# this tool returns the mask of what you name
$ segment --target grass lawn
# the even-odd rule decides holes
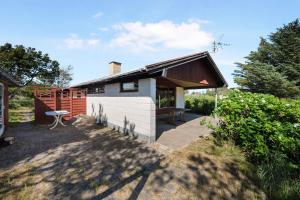
[[[33,121],[33,116],[34,108],[30,107],[21,107],[17,109],[9,109],[9,125],[12,126],[13,126],[25,121]]]
[[[188,172],[191,178],[188,186],[183,184],[181,187],[183,193],[186,193],[187,199],[265,199],[265,195],[257,186],[258,181],[255,172],[254,166],[246,160],[246,158],[239,148],[229,143],[227,143],[222,146],[216,145],[213,138],[203,139],[196,141],[183,150],[174,153],[170,155],[169,162],[176,167]]]

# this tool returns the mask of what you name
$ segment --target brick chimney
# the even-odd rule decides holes
[[[109,63],[109,75],[113,75],[118,74],[121,72],[121,64],[120,62],[112,61]]]

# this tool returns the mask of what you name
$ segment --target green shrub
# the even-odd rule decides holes
[[[196,114],[210,115],[214,109],[215,105],[215,100],[213,96],[205,95],[186,95],[185,98],[185,106],[187,109],[191,109],[191,112],[198,113]]]
[[[256,94],[245,92],[234,91],[229,93],[226,97],[219,102],[219,105],[215,112],[221,119],[220,127],[216,129],[216,134],[223,139],[232,139],[245,150],[249,155],[252,158],[259,162],[268,156],[268,154],[274,151],[279,152],[285,155],[294,162],[299,162],[300,150],[300,126],[297,125],[300,123],[300,100],[294,100],[280,99],[271,95],[261,94]]]
[[[13,99],[9,100],[9,108],[12,109],[17,109],[23,107],[30,107],[30,108],[34,107],[34,100],[31,98],[20,98],[22,99],[16,98],[18,99]]]
[[[220,117],[220,124],[215,130],[215,136],[219,141],[226,140],[231,140],[241,147],[252,161],[258,164],[258,176],[260,179],[262,187],[265,191],[270,199],[300,199],[300,107],[300,100],[284,99],[280,99],[270,95],[236,91],[232,91],[226,97],[219,101],[218,107],[214,112]]]

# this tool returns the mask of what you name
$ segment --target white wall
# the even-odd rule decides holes
[[[176,87],[176,108],[183,108],[185,107],[184,96],[184,88],[180,87]]]
[[[120,83],[111,84],[105,86],[105,93],[99,94],[87,94],[87,114],[93,116],[98,117],[100,114],[103,117],[107,118],[108,125],[115,126],[120,126],[121,132],[124,127],[125,117],[127,122],[126,128],[129,129],[130,125],[134,126],[134,132],[138,134],[143,139],[151,139],[152,142],[155,138],[155,109],[156,87],[156,80],[151,78],[139,80],[139,88],[138,92],[120,92]],[[101,112],[99,109],[99,107],[104,109]]]

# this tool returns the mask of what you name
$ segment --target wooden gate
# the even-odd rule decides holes
[[[86,90],[80,90],[72,88],[68,89],[46,88],[39,88],[34,90],[35,102],[35,123],[50,123],[54,119],[45,115],[45,111],[66,110],[71,112],[62,119],[68,120],[77,115],[82,114],[86,114]]]

